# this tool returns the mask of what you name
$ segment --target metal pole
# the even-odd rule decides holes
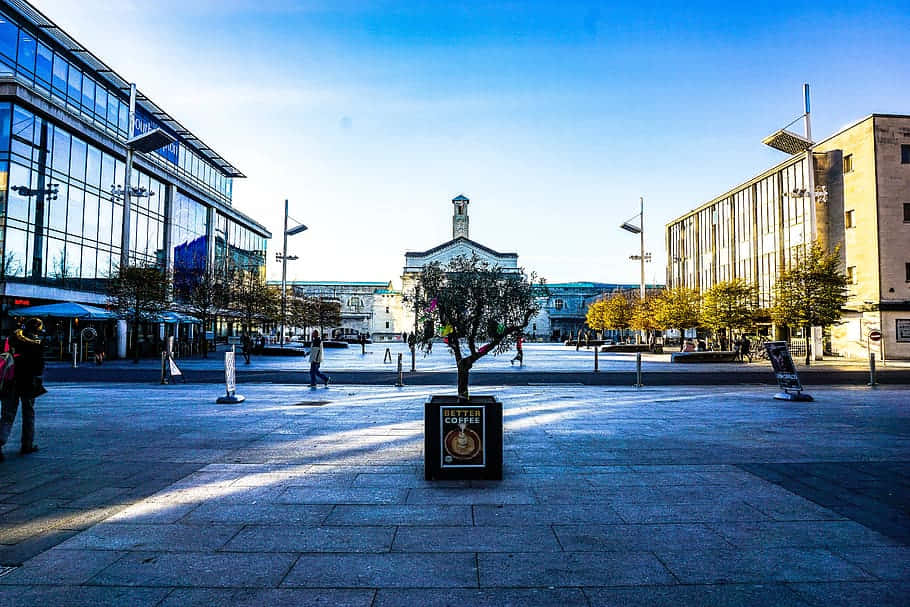
[[[411,351],[411,372],[416,372],[416,348],[418,324],[418,302],[420,290],[419,286],[415,286],[414,316],[414,333],[412,338]]]
[[[871,387],[875,387],[878,385],[876,379],[876,373],[875,354],[870,352],[869,356],[870,374],[870,380],[867,385]]]
[[[130,237],[131,233],[130,223],[131,189],[131,174],[133,159],[133,149],[127,144],[123,193],[123,211],[121,241],[121,247],[120,268],[129,266]],[[130,83],[129,122],[127,135],[127,140],[132,139],[135,122],[137,89],[135,83]]]
[[[398,387],[403,387],[403,381],[402,358],[402,354],[398,352],[397,361],[397,369],[398,377],[396,385]]]
[[[644,305],[646,295],[645,274],[645,256],[644,233],[643,197],[640,197],[640,221],[641,225],[640,240],[640,292],[641,304]],[[644,343],[644,331],[643,329],[639,331],[639,344]]]
[[[599,372],[599,351],[600,347],[599,345],[595,345],[594,352],[594,372]]]
[[[286,302],[286,279],[287,257],[288,205],[288,201],[286,198],[284,208],[283,250],[282,260],[281,315],[280,342],[280,347],[283,348],[285,341],[285,324]]]
[[[166,356],[166,352],[162,352],[161,357],[161,378],[160,383],[163,385],[168,383],[166,375],[166,363],[167,365]]]
[[[636,380],[635,387],[640,388],[643,386],[642,379],[642,363],[641,354],[639,351],[636,355]]]

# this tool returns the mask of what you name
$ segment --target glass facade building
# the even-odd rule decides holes
[[[202,269],[227,272],[230,266],[256,267],[264,274],[266,241],[271,236],[263,226],[232,207],[232,180],[244,175],[139,91],[132,126],[130,122],[130,84],[26,2],[0,0],[0,250],[3,309],[62,300],[104,304],[106,282],[117,270],[125,246],[131,264],[154,264],[173,272],[176,281]],[[173,143],[150,153],[135,152],[130,180],[131,190],[142,189],[143,195],[131,195],[127,236],[123,236],[124,206],[121,192],[125,184],[127,142],[131,137],[159,127],[174,139]]]

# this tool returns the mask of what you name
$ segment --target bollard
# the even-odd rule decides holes
[[[870,380],[867,385],[870,387],[875,387],[878,385],[876,379],[876,369],[875,354],[870,352],[869,366],[870,364]]]
[[[160,383],[163,385],[168,383],[166,372],[166,366],[167,362],[166,357],[166,353],[162,351],[161,356],[161,378]]]
[[[398,375],[398,379],[396,385],[398,387],[403,387],[403,381],[402,358],[402,354],[398,353],[397,367]]]
[[[600,347],[599,346],[595,346],[594,351],[594,373],[599,372],[599,351]]]
[[[75,343],[71,345],[72,355],[72,367],[74,368],[78,368],[78,363],[77,359],[78,353],[78,347]]]
[[[642,373],[641,354],[639,351],[636,355],[636,383],[633,385],[638,388],[643,387],[642,378]]]
[[[412,346],[411,349],[411,372],[416,372],[416,346]]]

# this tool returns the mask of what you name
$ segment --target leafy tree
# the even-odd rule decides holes
[[[617,293],[609,298],[595,302],[589,307],[586,317],[587,325],[596,331],[621,330],[629,328],[633,311],[631,302],[627,296],[621,293]]]
[[[841,316],[843,307],[848,297],[848,283],[846,275],[840,271],[839,248],[830,253],[817,243],[813,243],[804,256],[778,277],[774,291],[774,304],[771,311],[774,322],[783,325],[804,328],[807,340],[812,326],[827,327],[837,323]],[[805,364],[810,365],[810,352],[807,346]]]
[[[636,293],[632,309],[632,313],[629,327],[635,330],[647,332],[649,337],[648,342],[650,344],[653,332],[664,327],[658,321],[657,311],[660,305],[660,295],[652,293],[647,293],[643,301]]]
[[[419,287],[410,302],[418,311],[422,330],[418,331],[417,344],[427,353],[437,337],[442,337],[455,358],[458,374],[458,396],[468,398],[469,372],[477,360],[490,353],[498,354],[508,351],[540,308],[539,297],[544,282],[534,285],[537,275],[526,276],[522,269],[517,273],[508,273],[474,255],[470,259],[463,256],[455,257],[445,268],[437,262],[424,267],[418,278]]]
[[[280,322],[281,302],[280,289],[267,285],[258,267],[251,268],[234,268],[230,288],[230,307],[239,314],[244,330],[250,332],[254,322]]]
[[[139,265],[120,266],[116,273],[111,279],[108,286],[108,297],[110,306],[131,325],[133,337],[133,361],[138,363],[140,354],[138,339],[139,325],[143,322],[155,322],[163,311],[168,307],[169,300],[170,282],[168,274],[156,265]]]
[[[221,311],[229,305],[230,299],[230,288],[212,272],[200,269],[184,275],[180,281],[175,283],[175,293],[176,297],[186,310],[201,321],[204,342],[205,333]],[[207,358],[208,346],[202,348],[202,357]]]
[[[756,313],[758,292],[756,285],[748,283],[742,279],[718,282],[705,292],[703,299],[702,316],[702,323],[716,333],[722,329],[726,330],[727,337],[731,337],[733,329],[745,329],[753,325]]]
[[[686,329],[700,326],[701,322],[700,296],[698,292],[693,289],[682,287],[677,287],[663,291],[656,303],[654,313],[656,325],[665,329],[675,328],[680,330],[681,334]]]

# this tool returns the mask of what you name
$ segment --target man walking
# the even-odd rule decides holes
[[[253,347],[252,339],[248,333],[244,332],[241,339],[242,349],[242,354],[245,360],[245,364],[250,364],[251,359],[251,355]]]
[[[44,369],[43,346],[40,335],[44,326],[40,319],[32,318],[27,321],[24,329],[17,329],[7,341],[6,349],[13,354],[15,374],[11,390],[2,397],[2,413],[0,413],[0,449],[8,440],[21,401],[22,408],[22,426],[20,454],[25,455],[38,451],[38,447],[34,444],[35,424],[35,398],[45,392],[41,379]],[[0,461],[4,458],[0,451]]]
[[[323,382],[326,389],[330,381],[330,377],[320,372],[320,366],[324,359],[324,346],[318,330],[313,330],[312,335],[311,347],[309,355],[311,363],[310,366],[310,387],[315,388],[317,384],[317,377]]]
[[[519,335],[516,342],[516,354],[514,358],[510,362],[510,366],[515,364],[514,362],[518,361],[520,366],[524,365],[523,364],[523,336]]]

